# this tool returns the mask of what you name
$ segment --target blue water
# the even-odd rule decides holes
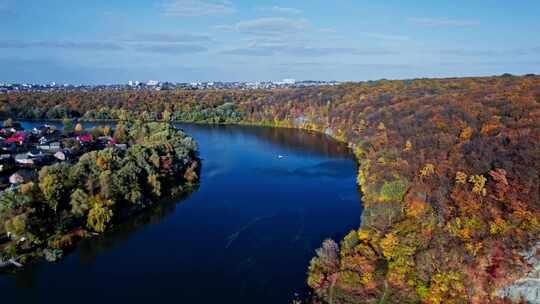
[[[0,289],[4,303],[147,303],[151,301],[157,303],[290,303],[297,293],[301,296],[307,295],[306,272],[314,251],[325,238],[341,239],[349,230],[360,226],[361,204],[355,182],[356,164],[346,147],[322,135],[293,130],[255,127],[183,125],[181,126],[198,141],[203,165],[200,189],[188,197],[178,202],[167,203],[136,217],[103,236],[81,242],[77,249],[56,264],[40,263],[28,267],[18,274],[0,276]]]

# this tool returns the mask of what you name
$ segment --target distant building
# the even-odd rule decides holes
[[[294,79],[283,79],[282,83],[288,85],[292,85],[296,83],[296,80]]]

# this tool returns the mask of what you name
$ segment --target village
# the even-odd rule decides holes
[[[30,129],[24,129],[20,123],[7,119],[0,130],[0,191],[10,188],[15,188],[24,183],[37,180],[39,170],[45,166],[60,162],[75,163],[81,155],[89,151],[100,150],[110,146],[115,146],[121,149],[127,149],[126,144],[117,144],[109,134],[111,130],[107,127],[103,128],[94,128],[86,132],[79,123],[75,128],[58,128],[52,125],[46,124]]]

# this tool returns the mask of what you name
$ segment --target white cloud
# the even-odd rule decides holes
[[[410,37],[402,35],[395,35],[378,33],[374,33],[365,32],[360,34],[362,34],[365,36],[376,39],[380,40],[399,41],[405,41],[410,40]]]
[[[149,32],[139,32],[131,35],[124,39],[124,41],[129,42],[167,42],[171,43],[202,42],[208,42],[213,41],[211,37],[204,35],[193,34],[185,33],[181,33]]]
[[[271,56],[279,54],[284,55],[307,57],[318,57],[332,55],[344,55],[367,56],[379,56],[394,55],[398,53],[396,52],[384,49],[360,49],[352,47],[338,47],[316,46],[289,45],[287,44],[259,44],[253,43],[245,48],[238,48],[224,51],[220,54],[230,55],[253,56]]]
[[[288,7],[274,6],[270,6],[272,7],[258,7],[257,10],[267,12],[278,13],[285,14],[298,15],[303,13],[303,11],[302,10]]]
[[[523,48],[501,49],[470,49],[466,48],[458,49],[444,49],[437,52],[445,55],[460,56],[464,57],[468,56],[472,57],[493,56],[519,56],[534,55],[540,52],[540,47],[535,47],[531,48]]]
[[[236,10],[230,1],[224,0],[216,0],[212,1],[204,0],[169,0],[164,6],[164,13],[169,16],[194,17],[202,16],[225,15],[232,14],[236,12]]]
[[[37,48],[51,48],[71,50],[92,51],[112,51],[121,50],[124,48],[122,46],[112,42],[88,41],[37,41],[39,42],[32,41],[30,42],[18,40],[8,40],[4,41],[0,41],[0,49],[14,49]]]
[[[151,45],[143,44],[133,46],[135,50],[143,52],[147,52],[164,54],[173,55],[204,52],[208,50],[206,47],[200,45],[188,44],[149,44]]]
[[[480,23],[474,20],[460,20],[456,19],[436,18],[409,18],[410,21],[419,25],[427,27],[469,27],[478,26]]]
[[[278,17],[272,17],[268,18],[262,18],[239,22],[233,25],[225,25],[217,27],[218,29],[230,31],[235,31],[241,33],[259,36],[272,36],[279,35],[300,33],[306,30],[310,27],[310,23],[305,19],[297,19]]]

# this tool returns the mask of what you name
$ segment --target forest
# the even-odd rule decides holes
[[[62,162],[40,168],[37,179],[0,191],[0,261],[14,261],[23,265],[43,257],[50,262],[61,258],[65,251],[71,250],[79,240],[104,232],[133,215],[156,204],[166,197],[188,194],[197,186],[199,170],[199,162],[196,142],[180,130],[167,123],[146,123],[135,121],[118,124],[111,132],[113,140],[119,144],[85,153],[74,163]],[[91,129],[88,134],[97,133],[96,129]]]
[[[326,239],[311,262],[307,280],[315,295],[314,302],[341,303],[507,303],[498,294],[498,290],[525,276],[533,267],[524,256],[538,245],[540,225],[540,75],[519,76],[504,75],[495,77],[371,81],[316,88],[261,90],[208,90],[151,92],[37,93],[0,95],[0,116],[30,119],[55,119],[75,117],[85,120],[129,120],[136,116],[149,121],[169,121],[251,124],[314,130],[348,143],[358,159],[357,182],[362,193],[364,208],[361,225],[338,242]],[[88,208],[109,209],[106,202],[116,193],[111,189],[99,189],[107,193],[96,203],[91,191],[78,184],[90,203]],[[73,167],[69,174],[83,174]],[[55,173],[63,174],[63,168],[54,168]],[[38,188],[34,185],[28,189],[30,194]]]

